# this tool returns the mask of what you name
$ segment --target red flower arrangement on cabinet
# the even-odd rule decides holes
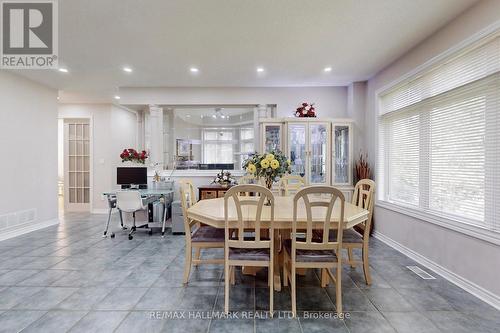
[[[316,117],[314,103],[308,103],[304,102],[296,109],[295,114],[296,117]]]
[[[149,157],[147,152],[143,150],[143,151],[139,153],[134,149],[130,148],[128,149],[124,149],[120,155],[121,160],[122,158],[122,163],[128,161],[137,162],[135,163],[145,164],[145,160]]]

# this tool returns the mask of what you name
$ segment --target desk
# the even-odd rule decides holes
[[[211,226],[217,228],[225,228],[224,205],[224,198],[218,198],[214,199],[208,199],[199,201],[187,210],[187,217]],[[275,196],[275,207],[273,229],[278,230],[275,234],[275,244],[279,244],[279,230],[288,230],[292,229],[293,212],[293,196],[285,196],[279,197]],[[352,228],[352,227],[367,220],[369,212],[362,208],[347,202],[346,201],[344,211],[344,229]],[[256,214],[255,212],[256,206],[245,206],[241,208],[243,217],[246,227],[253,228]],[[299,200],[297,212],[297,228],[305,228],[306,214],[303,202]],[[313,227],[322,228],[325,218],[323,213],[317,210],[313,210],[312,218],[313,222]],[[228,218],[230,227],[237,219],[237,213],[233,200],[228,201]],[[340,214],[340,204],[338,199],[333,209],[331,217],[331,228],[337,227]],[[264,206],[262,211],[261,222],[261,228],[269,227],[270,223],[270,207]],[[278,266],[274,268],[274,280],[275,290],[279,291],[281,287],[280,267]],[[275,258],[280,257],[277,249],[275,247]],[[279,260],[275,260],[275,265],[279,264]]]
[[[150,199],[159,200],[163,200],[165,204],[165,207],[162,224],[162,237],[164,236],[166,224],[166,211],[167,213],[166,204],[168,202],[172,202],[173,200],[174,191],[169,189],[139,189],[141,197]],[[109,210],[108,217],[105,230],[103,236],[106,237],[108,230],[112,212],[113,208],[116,208],[116,192],[120,190],[113,190],[102,193],[107,197]],[[127,228],[124,226],[121,211],[119,211],[121,225],[123,230]]]

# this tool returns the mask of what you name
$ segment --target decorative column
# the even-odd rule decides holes
[[[163,109],[155,105],[149,105],[148,112],[149,110],[150,144],[150,163],[159,164],[159,169],[163,169]]]

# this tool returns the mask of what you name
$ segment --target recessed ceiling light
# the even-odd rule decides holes
[[[123,71],[129,73],[133,72],[132,68],[128,67],[123,67]]]
[[[64,68],[58,68],[58,70],[59,72],[68,73],[68,69]]]
[[[257,67],[256,71],[259,73],[260,73],[264,72],[264,68],[261,67]]]
[[[324,72],[331,72],[332,71],[332,67],[325,67],[324,70]]]
[[[190,72],[194,73],[198,73],[199,71],[199,69],[195,67],[191,67],[190,70]]]
[[[116,96],[115,94],[114,99],[119,100],[120,100],[121,97],[117,95]]]

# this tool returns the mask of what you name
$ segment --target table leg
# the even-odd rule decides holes
[[[274,234],[274,247],[273,252],[274,250],[274,290],[279,292],[280,290],[281,292],[281,269],[283,265],[282,263],[283,259],[282,255],[280,253],[281,235],[279,230],[276,230]]]

